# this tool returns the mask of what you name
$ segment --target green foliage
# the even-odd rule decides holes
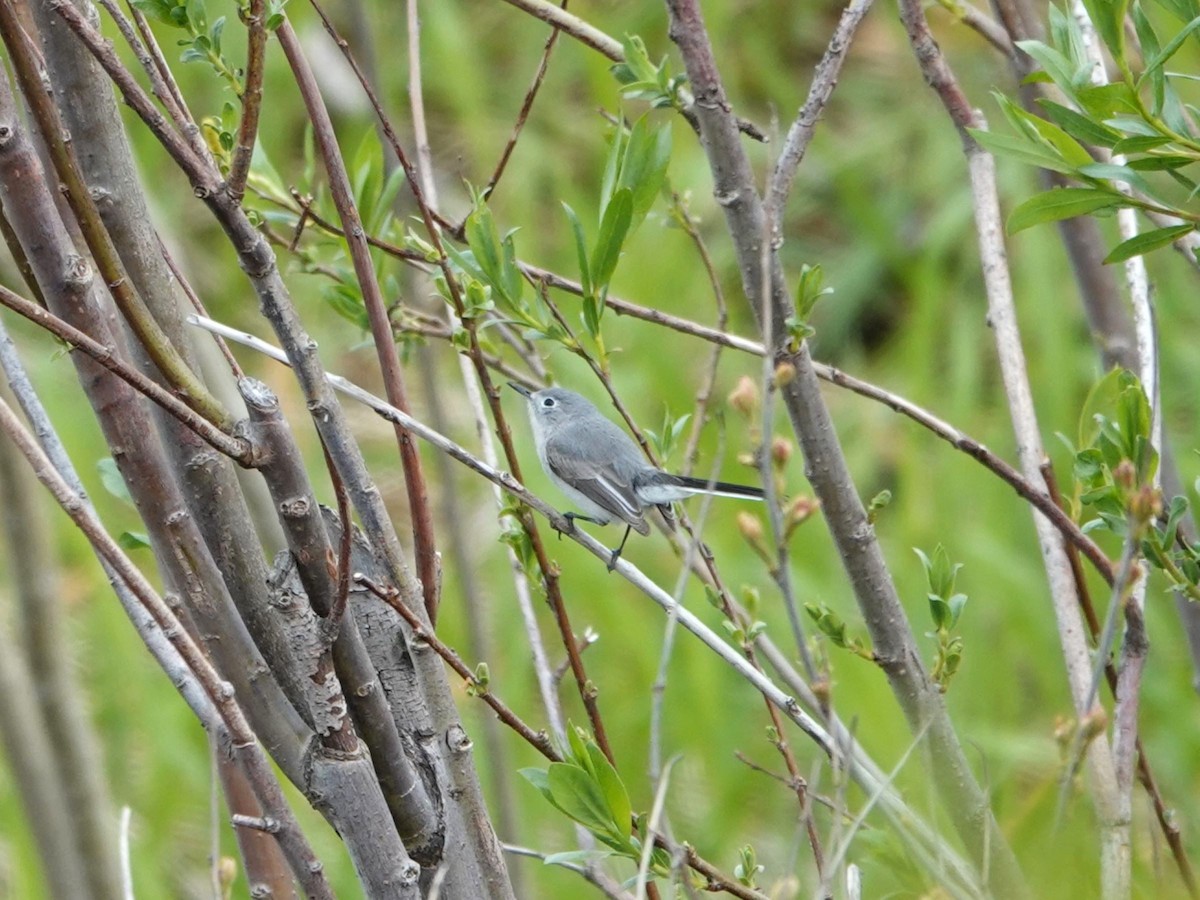
[[[826,604],[806,603],[804,607],[806,612],[814,622],[819,631],[834,645],[870,661],[874,660],[874,653],[862,639],[848,635],[846,623]]]
[[[619,775],[589,734],[570,723],[567,730],[568,745],[564,750],[564,761],[551,763],[547,769],[526,768],[519,773],[536,788],[549,803],[573,821],[585,828],[610,849],[612,855],[628,858],[636,864],[641,860],[644,834],[635,832],[634,814],[627,790]],[[651,853],[651,873],[660,877],[666,877],[670,871],[670,858],[656,847]]]
[[[654,128],[648,114],[638,119],[627,133],[620,127],[614,131],[606,161],[600,192],[600,218],[597,238],[589,254],[585,231],[578,216],[568,204],[562,203],[574,237],[583,295],[583,321],[587,334],[598,344],[602,366],[605,362],[600,327],[609,286],[625,243],[645,218],[664,185],[671,152],[670,125],[663,123]]]
[[[935,630],[932,635],[938,643],[936,656],[931,676],[943,691],[947,689],[950,681],[957,672],[961,662],[964,644],[961,636],[950,634],[956,627],[967,601],[966,595],[955,591],[955,583],[962,564],[950,562],[948,554],[943,545],[939,543],[931,556],[917,548],[913,548],[922,563],[928,585],[927,597],[931,617]]]
[[[467,692],[469,696],[480,696],[487,693],[489,689],[491,679],[489,665],[485,662],[480,662],[476,667],[467,686]]]
[[[808,321],[816,304],[822,297],[832,294],[835,289],[823,285],[824,273],[819,265],[802,264],[797,280],[795,312],[785,320],[789,336],[795,345],[815,334],[815,330]]]
[[[661,426],[658,430],[644,429],[646,435],[660,460],[665,460],[669,458],[677,445],[679,437],[692,415],[688,413],[676,418],[672,418],[669,408],[665,407]]]
[[[875,524],[883,510],[887,508],[890,504],[893,496],[890,490],[884,489],[876,494],[869,502],[867,508],[868,523]]]
[[[1130,371],[1116,368],[1094,385],[1084,405],[1080,419],[1077,445],[1073,446],[1077,515],[1081,506],[1097,516],[1083,525],[1085,532],[1103,527],[1123,537],[1127,532],[1130,512],[1149,484],[1158,466],[1158,455],[1150,441],[1151,422],[1149,404],[1139,381]]]
[[[1045,118],[1034,115],[1003,95],[994,95],[1014,133],[971,132],[990,152],[1072,177],[1080,187],[1051,190],[1028,199],[1015,209],[1007,224],[1010,234],[1035,225],[1087,214],[1109,213],[1118,208],[1132,208],[1182,218],[1181,224],[1151,230],[1118,244],[1104,262],[1117,263],[1170,244],[1195,231],[1200,215],[1194,201],[1199,189],[1191,171],[1200,158],[1200,143],[1174,84],[1197,76],[1165,69],[1189,39],[1200,33],[1200,15],[1192,15],[1163,42],[1146,13],[1143,0],[1088,0],[1086,5],[1100,35],[1117,64],[1121,80],[1100,87],[1091,83],[1092,66],[1075,18],[1051,7],[1050,43],[1028,40],[1017,45],[1041,67],[1036,79],[1052,82],[1067,102],[1039,100]],[[1128,50],[1122,23],[1127,12],[1131,16],[1141,49],[1140,57]],[[1191,12],[1191,0],[1162,4],[1178,17]],[[1105,148],[1115,155],[1114,162],[1098,162],[1088,146]]]
[[[226,21],[225,16],[218,16],[210,22],[205,0],[133,0],[133,5],[150,18],[172,28],[184,31],[187,36],[177,40],[177,45],[183,48],[180,58],[182,62],[207,62],[238,96],[242,95],[244,88],[241,72],[227,61],[223,51],[222,38]]]
[[[651,62],[643,40],[635,35],[627,35],[622,43],[625,61],[612,66],[610,70],[622,87],[620,92],[627,98],[648,101],[652,107],[667,107],[682,108],[683,104],[680,93],[687,80],[684,74],[672,75],[669,70],[666,56],[657,66]]]
[[[765,870],[764,866],[758,863],[757,854],[753,846],[748,844],[739,848],[739,860],[734,869],[734,875],[740,884],[749,888],[758,889],[757,876]]]

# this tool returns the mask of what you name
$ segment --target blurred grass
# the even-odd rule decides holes
[[[919,76],[892,8],[883,4],[868,17],[797,180],[784,231],[786,264],[820,263],[836,293],[817,308],[814,354],[919,402],[1013,460],[1012,437],[988,331],[963,157],[953,129]],[[1052,730],[1071,710],[1030,514],[1014,493],[974,463],[882,407],[830,388],[825,393],[862,494],[894,493],[877,527],[918,636],[929,629],[923,577],[912,548],[946,544],[970,599],[960,625],[966,656],[947,698],[969,754],[1040,897],[1088,897],[1097,894],[1097,829],[1084,784],[1060,829],[1053,827],[1060,765]],[[206,739],[126,624],[81,540],[58,517],[64,597],[72,609],[80,670],[104,744],[115,799],[134,808],[133,866],[140,897],[204,895],[210,779]],[[743,843],[756,846],[767,886],[797,868],[807,896],[814,882],[788,791],[733,759],[735,749],[778,772],[760,697],[686,636],[677,641],[666,695],[665,752],[681,754],[668,803],[676,835],[729,872]],[[422,5],[426,99],[444,209],[465,212],[463,183],[487,180],[546,39],[546,29],[505,4],[442,0]],[[617,110],[617,92],[604,60],[563,37],[532,117],[492,203],[501,230],[518,226],[517,251],[525,259],[574,276],[574,251],[558,200],[566,200],[592,229],[608,129],[597,109]],[[585,657],[635,808],[648,809],[654,792],[645,775],[650,701],[664,622],[660,610],[570,542],[550,541],[577,632],[592,626],[601,636]],[[1079,406],[1099,371],[1058,235],[1045,225],[1009,241],[1023,337],[1044,437],[1064,484],[1070,465],[1053,433],[1075,434]],[[709,0],[703,7],[737,112],[783,131],[798,106],[840,7],[828,2],[805,5]],[[1151,639],[1142,703],[1143,736],[1162,788],[1194,855],[1199,726],[1187,652],[1169,597],[1156,581],[1147,604]],[[265,335],[254,299],[209,214],[195,201],[138,124],[131,130],[162,228],[215,316]],[[604,320],[616,384],[640,423],[656,428],[666,404],[675,416],[689,411],[708,354],[704,345],[609,313]],[[463,500],[477,559],[471,575],[484,588],[493,689],[537,726],[543,721],[487,487],[464,479]],[[1200,361],[1185,336],[1198,325],[1191,272],[1167,250],[1150,258],[1162,326],[1165,415],[1187,485],[1197,476],[1195,389]],[[687,236],[665,226],[659,206],[625,252],[612,289],[621,296],[708,324],[716,319],[710,288]],[[66,361],[45,338],[15,324],[36,377],[105,520],[116,530],[135,527],[131,514],[105,494],[94,471],[99,440]],[[900,758],[911,739],[879,671],[831,648],[834,705],[885,768]],[[702,153],[686,125],[676,121],[670,182],[689,199],[723,278],[734,332],[753,333]],[[359,335],[319,299],[320,281],[280,262],[329,368],[376,386],[374,357]],[[793,576],[800,601],[828,603],[865,635],[824,526],[813,520],[793,543]],[[718,500],[705,530],[729,586],[758,588],[771,633],[786,647],[787,624],[768,576],[731,527],[738,504]],[[263,144],[287,182],[301,178],[303,121],[282,57],[271,47]],[[11,897],[41,897],[44,887],[11,778],[0,764],[0,884]],[[1010,89],[1009,73],[977,36],[930,10],[940,40],[974,102],[998,121],[988,88]],[[370,8],[386,103],[407,134],[402,4]],[[929,886],[907,870],[885,829],[865,831],[850,858],[864,867],[867,895],[919,893]],[[671,52],[661,6],[627,2],[574,9],[610,34],[639,33],[655,58]],[[1138,896],[1182,895],[1140,794],[1134,803]],[[521,831],[503,838],[551,852],[574,848],[574,832],[515,774]],[[403,533],[406,501],[389,428],[355,410],[363,445]],[[723,441],[723,477],[753,479],[734,460],[750,439],[732,411],[706,429],[700,466],[709,466]],[[327,825],[296,801],[341,896],[356,895],[350,866]],[[279,390],[318,473],[321,468],[301,399],[284,372],[243,355],[243,363]],[[226,98],[210,71],[194,65],[176,67],[196,116],[215,113]],[[626,555],[664,586],[674,583],[678,564],[659,537],[632,542]],[[374,126],[355,94],[329,88],[347,153]],[[562,502],[539,470],[516,396],[505,399],[529,485],[556,504]],[[449,350],[435,346],[456,439],[475,445]],[[447,565],[441,633],[453,646],[466,646],[459,572]],[[521,860],[534,897],[578,896],[582,882],[569,874]],[[556,379],[599,400],[602,394],[583,363],[558,349],[547,356]],[[333,85],[339,60],[303,5],[288,7],[311,46],[325,48],[318,71]],[[743,373],[758,377],[758,360],[725,352],[716,396],[723,397]],[[1009,208],[1036,188],[1032,171],[999,164]],[[937,818],[927,787],[915,768],[900,776],[912,805]],[[812,748],[793,732],[796,756],[823,792],[833,789]],[[719,631],[720,618],[693,584],[685,601]],[[512,767],[540,764],[534,753],[506,734]],[[791,494],[807,490],[798,455],[786,476]],[[484,707],[458,692],[474,734]],[[750,148],[761,177],[776,144]],[[570,718],[585,720],[569,686],[563,696]],[[230,55],[239,55],[232,3],[228,6]],[[540,604],[544,635],[554,629]]]

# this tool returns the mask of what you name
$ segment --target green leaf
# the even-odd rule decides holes
[[[1112,148],[1114,153],[1120,153],[1125,154],[1146,152],[1171,143],[1172,138],[1160,135],[1136,135],[1120,139]]]
[[[601,184],[599,208],[602,212],[607,209],[613,195],[617,189],[621,163],[624,153],[626,135],[623,127],[618,126],[614,130],[606,160]]]
[[[605,799],[614,824],[620,833],[627,833],[631,827],[633,814],[627,790],[616,770],[595,743],[588,743],[588,750],[593,772]]]
[[[1002,94],[993,93],[1012,124],[1029,138],[1042,141],[1067,162],[1076,166],[1089,165],[1095,161],[1082,145],[1055,123],[1034,115],[1021,107]]]
[[[1086,80],[1090,73],[1093,64],[1086,47],[1079,24],[1074,15],[1068,14],[1054,4],[1050,4],[1048,11],[1050,30],[1054,47],[1067,56],[1074,70]]]
[[[133,6],[147,16],[167,26],[177,27],[177,24],[172,17],[171,12],[173,5],[165,0],[133,0]]]
[[[209,36],[214,52],[219,56],[221,53],[221,40],[226,21],[225,17],[221,16],[214,21],[209,31]]]
[[[192,29],[198,33],[203,33],[207,31],[207,27],[206,12],[204,0],[186,0],[185,8],[186,8],[187,19]]]
[[[604,212],[598,237],[591,258],[591,273],[595,290],[598,294],[606,288],[614,273],[623,244],[630,227],[632,215],[632,192],[624,187],[616,191]]]
[[[1117,114],[1140,115],[1140,108],[1129,86],[1122,82],[1115,82],[1110,84],[1086,87],[1079,90],[1076,97],[1082,110],[1096,120],[1105,120]]]
[[[1139,4],[1132,5],[1131,16],[1144,59],[1157,57],[1160,52],[1160,44],[1152,26]],[[1147,68],[1135,83],[1138,90],[1148,77],[1151,81],[1152,105],[1153,115],[1159,115],[1163,106],[1165,81],[1160,65],[1156,68]]]
[[[575,821],[597,834],[613,834],[615,826],[605,798],[598,783],[586,772],[577,766],[567,763],[552,763],[547,770],[547,781],[554,803]]]
[[[563,201],[562,205],[571,225],[575,240],[579,267],[581,284],[584,296],[590,296],[593,292],[585,238],[582,225],[578,216],[570,206]]]
[[[590,765],[590,759],[585,741],[586,733],[568,721],[567,735],[571,758],[580,766],[587,770]]]
[[[1190,224],[1181,224],[1141,233],[1117,245],[1104,260],[1105,264],[1117,263],[1147,253],[1171,243],[1194,230],[1194,226]]]
[[[145,533],[139,532],[124,531],[118,537],[118,543],[123,549],[130,550],[149,548],[151,545],[148,537]]]
[[[1197,4],[1196,0],[1155,0],[1159,5],[1180,20],[1184,22],[1189,22],[1200,15],[1200,4]]]
[[[632,193],[632,213],[630,231],[634,231],[648,213],[663,186],[671,154],[671,129],[669,123],[664,123],[656,128],[652,127],[650,117],[648,113],[637,120],[632,127],[623,154],[617,188],[629,188]]]
[[[1077,167],[1067,163],[1060,157],[1042,145],[1026,138],[1001,134],[979,129],[968,129],[969,133],[986,149],[995,155],[1012,159],[1039,167],[1066,174],[1073,174]]]
[[[1160,72],[1165,63],[1177,52],[1188,37],[1200,27],[1200,14],[1190,20],[1185,27],[1178,32],[1170,41],[1151,57],[1147,63],[1144,71],[1137,81],[1139,85],[1149,75]],[[1148,48],[1144,47],[1145,52],[1151,52]]]
[[[1014,209],[1007,222],[1007,233],[1014,234],[1034,225],[1071,218],[1121,204],[1125,199],[1122,195],[1094,188],[1060,188],[1038,194],[1027,200]]]
[[[1097,30],[1105,44],[1116,58],[1124,59],[1124,20],[1131,0],[1082,0]]]
[[[1081,408],[1077,446],[1087,448],[1094,445],[1099,431],[1097,421],[1113,413],[1117,408],[1121,392],[1126,389],[1129,371],[1115,367],[1093,385]],[[1098,464],[1098,460],[1089,455],[1090,464]],[[1077,456],[1076,467],[1081,463]],[[1081,477],[1077,468],[1077,477]]]
[[[1110,147],[1122,138],[1120,133],[1074,110],[1045,98],[1039,98],[1038,102],[1049,119],[1057,124],[1075,138],[1087,144]]]
[[[1137,190],[1147,194],[1153,194],[1151,187],[1140,174],[1127,166],[1102,163],[1095,163],[1090,165],[1081,167],[1077,170],[1079,175],[1089,178],[1122,182]]]
[[[1079,69],[1065,56],[1057,50],[1039,41],[1031,40],[1016,41],[1019,48],[1036,61],[1051,79],[1064,93],[1073,99],[1080,74]]]
[[[1191,157],[1179,155],[1161,155],[1144,157],[1127,161],[1128,168],[1138,171],[1168,171],[1190,165],[1197,161]],[[1185,179],[1184,185],[1189,191],[1195,186]]]
[[[548,774],[546,770],[534,767],[529,767],[518,770],[518,773],[533,785],[548,801],[557,806],[555,802],[549,785]]]
[[[96,466],[103,486],[110,495],[130,505],[134,505],[132,497],[114,459],[110,457],[104,457],[97,461]]]

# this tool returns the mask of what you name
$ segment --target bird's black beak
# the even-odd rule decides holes
[[[530,397],[532,392],[527,388],[517,383],[509,381],[508,385],[517,392],[528,399]]]

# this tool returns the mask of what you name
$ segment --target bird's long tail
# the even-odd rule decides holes
[[[651,471],[635,478],[635,489],[638,495],[644,502],[658,504],[670,503],[694,494],[703,493],[735,498],[764,500],[764,491],[757,487],[710,480],[691,476],[675,475],[659,471]]]

